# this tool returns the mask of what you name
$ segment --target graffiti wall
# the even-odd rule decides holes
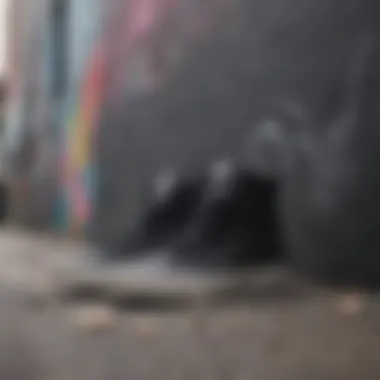
[[[15,28],[22,53],[18,70],[12,77],[12,87],[8,121],[8,135],[13,179],[23,191],[18,190],[15,203],[21,205],[34,222],[46,227],[51,226],[60,231],[84,231],[91,220],[95,209],[102,213],[98,205],[98,194],[107,180],[107,173],[99,174],[98,154],[102,149],[105,130],[119,127],[112,121],[122,114],[128,114],[129,110],[125,103],[125,99],[137,99],[154,93],[169,79],[186,58],[187,50],[221,20],[230,1],[198,0],[45,0],[33,1],[17,0],[19,15],[25,20]],[[116,159],[115,167],[125,165],[125,179],[129,184],[126,191],[133,187],[133,173],[127,173],[128,165],[123,157],[121,162]],[[130,201],[125,213],[133,215]]]
[[[51,226],[64,232],[72,227],[80,228],[86,223],[89,213],[93,185],[88,180],[88,172],[92,164],[88,144],[93,127],[96,123],[95,111],[101,108],[96,99],[96,72],[96,51],[101,40],[103,1],[87,0],[39,0],[35,2],[16,0],[11,8],[13,19],[19,20],[11,32],[10,41],[12,45],[14,69],[11,78],[11,87],[7,123],[7,143],[11,181],[15,189],[15,208],[22,211],[17,220],[32,225]]]
[[[69,32],[70,59],[68,63],[69,71],[66,101],[64,105],[62,115],[60,171],[60,184],[55,206],[54,223],[57,228],[61,229],[82,230],[91,216],[95,183],[94,164],[94,152],[92,142],[102,105],[101,98],[104,78],[103,77],[102,47],[104,14],[106,10],[104,1],[85,0],[80,2],[72,0],[69,15],[71,22],[71,28]]]

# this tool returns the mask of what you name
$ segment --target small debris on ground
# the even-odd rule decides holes
[[[357,316],[363,314],[366,308],[367,300],[364,294],[358,293],[347,293],[338,295],[335,304],[336,310],[341,314],[347,316]]]
[[[78,306],[72,311],[71,316],[71,321],[74,327],[81,331],[93,333],[103,331],[107,331],[112,329],[117,326],[118,318],[117,312],[111,307],[106,305],[102,305],[86,305]]]

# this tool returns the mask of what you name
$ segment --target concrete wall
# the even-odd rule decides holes
[[[159,84],[164,71],[171,67],[160,59],[160,52],[154,42],[155,31],[154,26],[177,2],[170,0],[65,0],[68,7],[66,35],[68,46],[66,67],[67,73],[64,92],[58,98],[54,92],[55,73],[57,66],[54,56],[60,51],[54,36],[52,21],[52,6],[56,0],[14,0],[12,17],[21,20],[11,31],[10,38],[15,42],[12,55],[11,95],[7,126],[8,133],[7,144],[9,149],[11,181],[15,186],[15,205],[24,212],[19,219],[33,225],[52,227],[60,231],[83,231],[91,220],[96,202],[97,176],[97,150],[94,146],[99,126],[109,105],[123,111],[122,100],[125,95],[146,93],[155,89]],[[167,46],[174,51],[164,52],[172,60],[176,60],[176,49],[179,45],[172,45],[170,35],[165,35]],[[176,33],[177,40],[181,38],[180,33]]]

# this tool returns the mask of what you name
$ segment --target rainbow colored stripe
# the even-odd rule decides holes
[[[64,131],[61,176],[62,185],[57,206],[59,228],[80,231],[85,228],[91,216],[96,189],[96,177],[95,152],[93,145],[99,119],[103,99],[102,95],[105,81],[105,55],[102,48],[97,48],[91,58],[85,76],[83,84],[79,92],[78,100],[74,98],[74,111],[71,115]]]

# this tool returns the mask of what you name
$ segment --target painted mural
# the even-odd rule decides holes
[[[218,18],[212,8],[224,9],[220,6],[224,1],[204,0],[43,0],[36,2],[17,0],[19,11],[27,21],[18,27],[20,49],[23,53],[18,60],[24,62],[12,79],[13,87],[8,125],[9,144],[12,148],[12,161],[18,161],[22,157],[27,166],[23,173],[18,173],[23,183],[33,184],[33,190],[28,190],[29,203],[35,206],[31,212],[36,215],[36,210],[45,209],[44,224],[60,231],[83,231],[92,217],[98,185],[96,146],[98,128],[108,128],[104,118],[104,108],[123,108],[123,99],[127,96],[150,92],[158,88],[185,56],[188,45],[205,33]]]
[[[75,231],[84,229],[91,215],[92,205],[94,201],[95,185],[95,176],[93,140],[102,106],[102,96],[104,92],[105,72],[105,53],[103,47],[103,20],[100,14],[100,2],[98,2],[98,9],[92,13],[93,22],[87,22],[87,30],[83,30],[83,18],[79,15],[86,15],[89,7],[94,6],[96,2],[91,1],[91,5],[83,1],[80,7],[72,8],[72,20],[76,20],[81,31],[81,40],[75,30],[70,41],[76,41],[77,49],[74,53],[73,69],[71,75],[72,79],[69,86],[70,91],[67,97],[66,109],[63,118],[63,125],[61,137],[60,182],[54,213],[54,225],[60,229]]]
[[[160,48],[154,45],[156,33],[164,18],[179,5],[179,0],[114,0],[103,7],[101,21],[91,43],[91,47],[84,59],[83,75],[79,75],[79,87],[69,96],[68,119],[64,126],[61,193],[57,203],[57,220],[60,227],[83,231],[91,217],[94,204],[96,200],[97,177],[96,172],[96,151],[94,143],[104,104],[111,104],[116,108],[122,106],[121,101],[128,91],[137,92],[152,90],[163,76],[164,62],[160,62]],[[170,30],[166,30],[166,34],[170,35]],[[151,46],[146,47],[150,42]]]
[[[91,217],[91,213],[96,197],[96,161],[94,145],[94,139],[100,116],[105,93],[107,93],[107,102],[116,102],[122,98],[127,84],[121,78],[125,77],[128,70],[128,64],[124,58],[133,55],[139,43],[152,33],[153,27],[169,7],[176,3],[172,0],[136,0],[134,1],[114,1],[106,8],[102,25],[103,33],[99,33],[94,40],[86,62],[83,78],[81,78],[78,93],[73,95],[71,99],[73,112],[69,111],[69,118],[65,130],[62,164],[62,197],[59,202],[65,214],[63,224],[75,230],[80,230],[84,228]],[[145,78],[152,75],[148,72],[144,72]]]

